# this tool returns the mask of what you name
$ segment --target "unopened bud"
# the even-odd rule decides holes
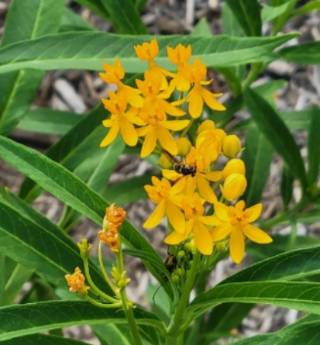
[[[78,245],[80,252],[80,256],[83,258],[88,258],[91,250],[92,249],[92,245],[90,244],[89,243],[87,239],[83,239],[76,245]]]
[[[216,128],[215,125],[214,121],[210,120],[204,120],[200,125],[198,128],[198,134],[202,132],[202,131],[215,129]]]
[[[223,187],[221,188],[224,198],[228,200],[228,201],[232,201],[239,198],[245,191],[247,184],[246,178],[241,174],[235,173],[230,175],[225,179],[225,181]]]
[[[182,138],[178,138],[176,142],[177,142],[178,150],[178,155],[183,156],[187,155],[190,150],[192,145],[189,139],[185,137],[180,137]]]
[[[241,149],[241,143],[239,137],[235,135],[228,135],[224,138],[223,143],[223,151],[224,155],[230,158],[233,158],[237,156]]]
[[[160,158],[159,159],[159,165],[164,169],[168,169],[172,168],[173,163],[172,162],[170,158],[169,158],[167,154],[161,154]]]
[[[230,160],[229,160],[225,166],[222,173],[223,173],[223,177],[226,178],[230,175],[234,173],[245,175],[245,173],[246,171],[244,162],[240,159],[235,158]]]

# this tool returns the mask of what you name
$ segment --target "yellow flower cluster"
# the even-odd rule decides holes
[[[109,97],[102,100],[105,107],[110,113],[110,117],[104,121],[103,125],[110,129],[101,143],[102,147],[110,145],[120,133],[126,145],[135,146],[142,142],[140,157],[147,157],[158,147],[160,154],[160,163],[163,168],[161,178],[154,176],[151,185],[144,186],[147,194],[156,207],[144,224],[145,229],[155,228],[166,217],[169,223],[170,233],[165,237],[165,242],[170,245],[177,245],[186,241],[191,241],[197,250],[204,255],[212,255],[215,243],[229,239],[230,254],[235,263],[241,262],[245,254],[245,236],[256,243],[268,243],[272,241],[269,235],[251,224],[259,218],[262,208],[261,203],[246,209],[243,201],[237,201],[245,192],[247,185],[244,162],[237,157],[241,151],[241,144],[237,135],[227,135],[223,129],[217,128],[213,121],[205,120],[198,126],[196,137],[192,139],[188,132],[191,126],[204,113],[204,105],[219,112],[226,109],[217,99],[221,94],[212,92],[206,87],[213,82],[207,79],[207,66],[198,58],[192,59],[192,47],[178,44],[175,48],[167,47],[168,60],[175,66],[175,72],[169,71],[156,64],[156,58],[159,53],[159,48],[156,39],[134,47],[138,58],[148,63],[148,67],[141,80],[136,80],[136,88],[124,84],[125,73],[119,59],[112,65],[105,65],[101,77],[105,82],[116,84],[117,92],[110,92]],[[225,164],[223,168],[217,169],[221,164]],[[181,135],[176,134],[183,130]]]
[[[85,277],[82,273],[80,268],[76,267],[74,271],[74,273],[65,275],[65,278],[69,287],[69,291],[75,293],[79,293],[83,295],[87,294],[89,288],[85,283]]]

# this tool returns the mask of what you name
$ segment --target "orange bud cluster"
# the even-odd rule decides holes
[[[65,275],[65,278],[69,287],[69,291],[75,293],[79,293],[84,295],[88,293],[89,288],[85,283],[85,278],[81,271],[80,267],[76,267],[74,271],[74,273]]]
[[[103,225],[103,229],[98,233],[99,240],[105,244],[110,248],[112,252],[116,253],[119,251],[120,241],[119,235],[119,231],[126,217],[126,212],[123,208],[119,207],[113,204],[106,209],[106,213],[104,219]]]

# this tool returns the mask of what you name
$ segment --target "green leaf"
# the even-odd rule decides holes
[[[120,58],[127,72],[137,73],[145,71],[146,64],[135,57],[133,46],[149,40],[155,36],[130,36],[91,32],[78,32],[47,36],[34,40],[19,43],[0,49],[0,73],[11,71],[23,68],[31,68],[47,70],[58,69],[74,69],[101,70],[103,63],[113,63],[116,56]],[[193,48],[193,57],[199,57],[210,66],[223,66],[227,67],[255,62],[264,61],[270,58],[273,49],[296,36],[294,33],[270,38],[264,37],[260,38],[254,37],[248,38],[221,36],[207,37],[193,36],[159,36],[160,54],[157,60],[161,65],[173,69],[166,56],[166,47],[180,44],[191,44]]]
[[[64,14],[62,19],[60,28],[59,32],[78,31],[90,31],[95,30],[95,28],[91,26],[88,22],[79,15],[75,13],[71,10],[67,8],[65,8]]]
[[[290,62],[296,63],[299,64],[319,64],[320,58],[320,42],[311,42],[309,43],[301,44],[282,49],[278,53],[280,57]]]
[[[128,339],[124,334],[124,332],[119,329],[116,325],[110,324],[106,324],[108,325],[97,325],[93,326],[93,329],[95,333],[99,338],[100,339],[102,344],[100,345],[114,345],[112,344],[121,345],[131,345],[129,340]]]
[[[270,144],[264,136],[256,126],[251,126],[248,131],[246,137],[244,154],[243,155],[243,159],[246,165],[246,175],[248,182],[248,187],[244,198],[247,204],[248,205],[252,205],[258,202],[260,202],[265,185],[269,176],[270,167],[272,159],[273,154],[273,150]]]
[[[308,345],[318,345],[320,334],[320,322],[317,320],[313,322],[303,322],[299,321],[276,332],[269,334],[264,335],[260,335],[248,338],[238,341],[232,343],[232,345],[295,345],[299,344]]]
[[[101,0],[76,0],[77,3],[88,8],[93,12],[98,15],[102,17],[102,18],[109,19],[109,15],[104,6],[102,5]]]
[[[102,222],[107,202],[97,194],[86,186],[86,184],[65,168],[43,155],[33,150],[4,137],[0,137],[0,157],[26,175],[37,182],[39,186],[48,191],[72,208],[82,214],[88,217],[98,224],[102,224]],[[144,263],[147,267],[161,283],[168,293],[171,294],[171,289],[166,277],[154,267],[152,260],[155,260],[159,265],[163,265],[162,260],[149,243],[129,222],[125,222],[121,231],[121,235],[132,248],[143,251],[147,254]]]
[[[197,317],[202,314],[207,310],[222,303],[238,302],[236,303],[270,304],[286,308],[294,309],[319,315],[320,313],[320,283],[299,282],[281,281],[260,281],[258,282],[246,282],[222,284],[201,294],[193,300],[189,309],[193,316]]]
[[[306,189],[306,174],[304,164],[298,147],[293,137],[288,129],[275,110],[260,96],[253,90],[248,89],[245,93],[245,101],[251,115],[257,126],[273,147],[283,158],[291,172],[299,179],[303,188]]]
[[[284,14],[291,6],[290,1],[289,1],[277,6],[270,6],[266,4],[263,6],[262,13],[262,19],[264,22],[273,20],[274,19]]]
[[[119,1],[109,0],[99,0],[108,13],[110,17],[109,18],[115,28],[117,32],[124,34],[143,34],[147,33],[146,28],[141,19],[139,13],[132,0],[123,0]]]
[[[308,178],[311,189],[314,183],[315,185],[319,174],[320,164],[320,134],[319,136],[320,130],[320,109],[314,108],[312,113],[308,136]]]
[[[206,18],[201,18],[197,24],[195,26],[192,31],[191,35],[196,36],[204,36],[208,35],[211,36],[212,34],[211,28]]]
[[[286,209],[289,204],[292,198],[293,190],[294,177],[291,173],[287,166],[284,166],[283,168],[280,187],[282,200],[285,207]]]
[[[302,279],[320,273],[319,261],[320,257],[320,246],[302,249],[298,249],[282,253],[266,259],[255,264],[224,280],[221,284],[235,282],[256,281],[261,280],[265,281],[274,280],[293,280]]]
[[[18,338],[12,339],[6,341],[2,341],[0,345],[88,345],[87,343],[81,342],[77,340],[63,338],[61,337],[46,335],[36,334],[38,335],[31,335]]]
[[[64,8],[64,0],[24,0],[26,1],[13,0],[10,6],[5,25],[5,29],[2,41],[2,47],[24,40],[30,40],[50,33],[54,33],[58,31]],[[44,73],[37,71],[21,71],[0,76],[0,83],[1,87],[0,96],[0,133],[8,133],[18,123],[30,106]]]
[[[4,307],[0,308],[0,321],[1,325],[0,332],[0,341],[12,339],[45,331],[78,325],[118,324],[126,324],[127,320],[121,310],[117,309],[105,309],[94,306],[88,302],[76,301],[53,301],[49,302],[44,302]],[[138,324],[145,325],[156,325],[160,327],[162,326],[153,314],[143,311],[139,308],[135,308],[134,313]]]
[[[72,112],[58,111],[50,109],[42,108],[34,109],[27,112],[19,123],[17,127],[19,129],[36,133],[49,134],[64,135],[83,119],[83,116]]]
[[[320,0],[313,0],[309,1],[304,5],[296,9],[293,14],[294,16],[301,15],[305,14],[306,13],[310,12],[314,10],[319,10],[320,8]]]
[[[261,6],[257,0],[226,0],[226,2],[229,6],[235,16],[245,32],[249,36],[261,36],[261,29],[262,25],[261,20]]]

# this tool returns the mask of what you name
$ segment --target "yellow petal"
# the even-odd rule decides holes
[[[259,203],[255,205],[246,209],[244,212],[245,217],[246,217],[248,222],[251,223],[255,221],[260,217],[262,210],[262,205],[263,204]]]
[[[242,174],[234,173],[233,173],[226,178],[223,186],[221,189],[223,195],[227,200],[232,201],[239,198],[245,191],[247,184],[246,178]]]
[[[214,192],[209,183],[202,175],[198,174],[196,175],[197,183],[197,188],[198,186],[200,196],[212,203],[214,203],[218,200],[217,199]]]
[[[248,225],[244,227],[243,231],[246,237],[247,237],[252,241],[256,243],[263,244],[267,244],[272,242],[273,240],[267,233],[260,229],[256,227],[251,225]]]
[[[214,226],[220,224],[218,221],[218,220],[216,216],[203,216],[199,217],[199,218],[201,222],[202,223],[206,225]]]
[[[182,212],[177,206],[172,203],[169,203],[167,204],[166,213],[169,221],[173,227],[174,230],[179,233],[185,233],[185,227],[186,227],[184,214]]]
[[[116,138],[119,132],[119,125],[116,123],[113,124],[113,125],[108,132],[108,133],[105,138],[104,138],[100,144],[100,147],[105,147],[111,144]]]
[[[112,126],[113,122],[111,119],[107,119],[102,122],[102,123],[104,127],[108,128]]]
[[[203,88],[202,91],[202,96],[206,104],[212,109],[216,111],[222,111],[226,110],[225,106],[217,101],[216,96],[216,95],[207,90]]]
[[[154,129],[152,128],[150,129],[149,129],[145,137],[144,143],[143,143],[140,155],[142,159],[143,158],[144,158],[151,154],[154,150],[156,146],[157,141],[157,137]]]
[[[164,127],[170,130],[175,131],[179,131],[185,128],[189,125],[190,121],[188,120],[172,120],[170,121],[162,121],[160,124]]]
[[[206,178],[210,181],[215,182],[219,181],[222,177],[222,172],[218,171],[214,171],[206,173]]]
[[[186,239],[186,235],[185,234],[181,234],[176,232],[172,232],[167,236],[165,237],[164,242],[169,245],[176,245],[182,242]]]
[[[222,221],[227,222],[228,222],[230,218],[229,215],[229,208],[225,205],[222,203],[218,202],[214,204],[215,215]]]
[[[177,143],[176,142],[169,131],[165,128],[160,126],[158,126],[157,130],[157,134],[161,147],[162,147],[171,154],[174,155],[176,155],[178,151]]]
[[[175,116],[181,116],[185,115],[185,111],[175,106],[174,105],[167,102],[164,102],[164,104],[165,112],[170,115]]]
[[[207,227],[198,222],[196,222],[194,228],[194,243],[199,252],[204,255],[211,255],[213,250],[213,242],[209,231]]]
[[[215,227],[211,233],[211,234],[213,241],[219,241],[223,240],[231,233],[232,229],[231,227],[227,225],[228,226],[220,226],[216,228]]]
[[[127,120],[126,119],[122,119],[122,121],[120,125],[120,128],[121,134],[125,143],[129,146],[134,146],[137,144],[138,140],[138,135],[136,130],[132,124]]]
[[[151,229],[155,227],[160,224],[161,221],[165,215],[165,207],[166,205],[165,200],[162,200],[156,207],[153,211],[149,216],[143,225],[143,227],[147,229]]]
[[[165,177],[167,179],[171,181],[175,181],[184,175],[181,175],[183,174],[178,173],[174,170],[166,169],[162,169],[162,173],[163,177]]]
[[[192,90],[189,95],[188,98],[189,105],[188,109],[190,114],[193,118],[197,118],[201,115],[203,108],[203,100],[201,94],[196,90]]]
[[[228,161],[223,170],[223,177],[225,178],[234,173],[236,173],[244,175],[246,171],[244,162],[240,159],[235,158]]]
[[[233,229],[231,233],[230,244],[230,254],[233,261],[237,264],[241,263],[245,255],[245,244],[244,237],[241,230],[239,229]]]

